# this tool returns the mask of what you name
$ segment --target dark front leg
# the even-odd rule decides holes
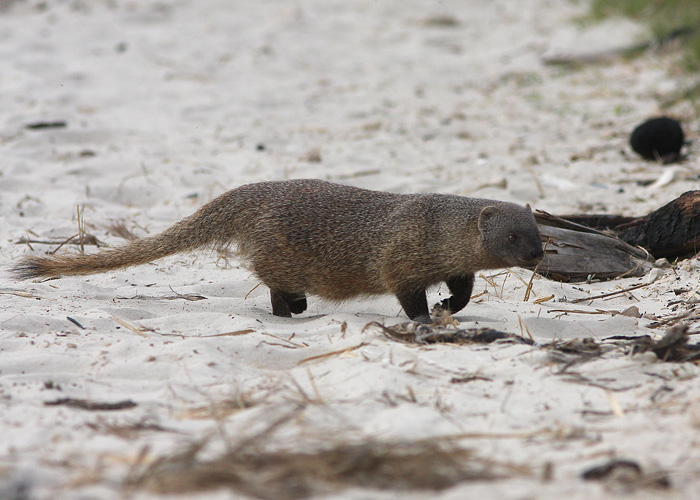
[[[306,297],[302,296],[301,298],[296,298],[290,301],[289,304],[291,313],[295,314],[299,314],[304,312],[307,308],[307,301]]]
[[[273,315],[284,317],[291,317],[292,313],[299,314],[305,311],[307,307],[306,297],[303,295],[291,293],[275,289],[270,289],[272,309]]]
[[[429,313],[425,291],[425,289],[421,289],[417,290],[396,292],[396,295],[402,307],[409,318],[415,322],[430,324],[432,321]]]
[[[452,295],[452,296],[442,301],[439,305],[444,309],[453,314],[463,309],[469,302],[473,288],[474,282],[474,275],[472,274],[462,276],[458,276],[447,279],[446,283]]]

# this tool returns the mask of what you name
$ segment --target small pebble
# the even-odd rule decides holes
[[[672,267],[672,266],[666,258],[659,258],[661,259],[657,259],[654,263],[654,267],[662,269],[668,269]]]
[[[648,282],[651,282],[650,283],[654,282],[660,278],[665,274],[664,270],[659,268],[655,268],[651,270],[647,276]]]

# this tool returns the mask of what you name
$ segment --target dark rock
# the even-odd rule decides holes
[[[680,124],[677,120],[667,117],[657,117],[646,121],[635,128],[630,137],[630,144],[633,150],[647,160],[661,161],[665,164],[677,161],[680,157],[680,151],[685,139],[684,133]]]

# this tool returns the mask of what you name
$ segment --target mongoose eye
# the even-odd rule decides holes
[[[510,243],[514,243],[517,239],[517,236],[514,234],[509,234],[508,236],[508,240]]]

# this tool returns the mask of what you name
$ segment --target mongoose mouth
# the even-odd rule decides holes
[[[544,256],[544,251],[541,249],[536,249],[532,251],[530,256],[525,257],[521,257],[520,264],[526,266],[534,266],[541,262]]]
[[[530,268],[534,268],[542,260],[540,259],[520,259],[519,262],[515,263],[514,266],[521,267]]]
[[[541,257],[537,258],[535,258],[527,260],[525,263],[526,265],[530,266],[534,266],[538,264],[542,261],[543,258]]]

